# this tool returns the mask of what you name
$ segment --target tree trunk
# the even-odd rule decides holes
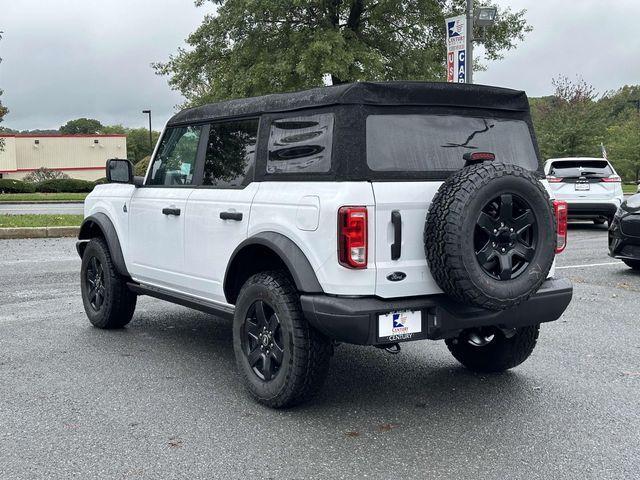
[[[351,7],[349,15],[347,22],[347,28],[357,33],[360,27],[361,19],[364,8],[364,4],[363,0],[352,0]]]

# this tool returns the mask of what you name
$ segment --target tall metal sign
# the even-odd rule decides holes
[[[445,19],[445,22],[447,31],[446,36],[447,58],[447,81],[452,82],[465,83],[467,79],[467,68],[468,64],[467,59],[467,15],[460,15],[458,16]]]

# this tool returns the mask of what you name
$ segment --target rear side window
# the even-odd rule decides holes
[[[519,165],[529,170],[538,170],[538,161],[528,125],[522,120],[474,117],[454,115],[416,114],[399,114],[395,115],[371,115],[367,117],[366,128],[367,163],[371,170],[383,172],[433,172],[458,170],[464,166],[463,155],[468,152],[490,152],[495,154],[496,161]]]
[[[146,185],[153,185],[176,186],[192,184],[202,126],[183,126],[181,127],[171,127],[166,129],[158,149],[158,153],[154,159]]]
[[[230,187],[239,187],[251,182],[253,176],[258,128],[258,119],[241,120],[211,124],[207,143],[202,184],[221,188]]]
[[[331,163],[334,117],[333,113],[285,118],[273,121],[270,127],[267,167],[267,174],[288,173],[320,173],[329,172],[331,168]]]
[[[608,177],[614,174],[608,162],[603,160],[579,160],[577,161],[564,161],[552,162],[549,174],[553,176],[564,178],[578,178],[583,176],[602,177]]]

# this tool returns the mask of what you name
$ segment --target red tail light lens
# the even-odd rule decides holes
[[[367,267],[368,250],[367,227],[367,207],[341,207],[338,212],[338,253],[339,263],[347,268],[358,269],[363,269]]]
[[[613,176],[606,177],[601,179],[602,182],[621,183],[621,177],[620,177],[617,175],[611,175]]]
[[[549,183],[558,183],[562,182],[563,178],[549,175],[546,178]]]
[[[556,233],[557,237],[556,254],[561,253],[566,248],[568,232],[567,222],[568,218],[568,206],[567,202],[555,200],[553,202],[554,211],[556,219]]]

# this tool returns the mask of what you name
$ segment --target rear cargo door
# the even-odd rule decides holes
[[[441,292],[430,274],[426,261],[424,245],[422,240],[426,217],[430,202],[442,182],[372,182],[376,205],[375,210],[375,237],[376,295],[386,298],[432,294]]]
[[[530,170],[538,170],[538,160],[528,124],[523,119],[501,118],[495,114],[489,115],[482,112],[446,113],[399,113],[368,114],[366,123],[367,165],[370,171],[375,202],[375,247],[374,258],[376,270],[376,295],[386,298],[435,294],[441,292],[431,275],[426,261],[425,248],[437,248],[433,245],[424,245],[423,236],[428,209],[444,178],[464,166],[463,155],[468,152],[493,152],[497,161],[517,164]]]

